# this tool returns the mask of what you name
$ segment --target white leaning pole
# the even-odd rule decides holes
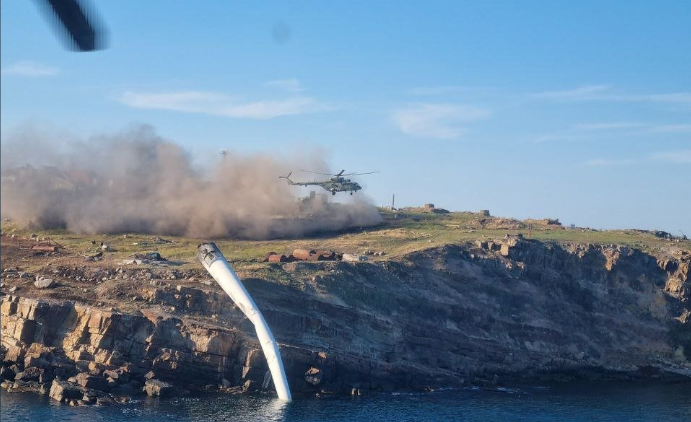
[[[277,344],[263,316],[238,277],[215,243],[206,243],[198,246],[197,257],[203,265],[216,281],[253,324],[272,377],[279,399],[291,403],[292,398]]]

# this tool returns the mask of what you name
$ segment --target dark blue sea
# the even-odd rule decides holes
[[[108,407],[73,407],[53,402],[47,398],[28,393],[0,393],[1,422],[26,421],[73,421],[77,422],[118,421],[389,421],[606,421],[626,422],[649,421],[691,422],[691,384],[637,383],[633,384],[611,383],[583,384],[562,384],[495,391],[468,389],[422,393],[399,393],[373,394],[357,397],[299,398],[289,405],[267,396],[227,395],[202,395],[171,399],[146,399],[128,404]]]

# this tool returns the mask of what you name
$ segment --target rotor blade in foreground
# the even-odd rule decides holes
[[[89,13],[78,0],[44,0],[50,7],[50,8],[59,21],[61,25],[66,31],[77,50],[82,51],[93,51],[99,49],[105,48],[105,29],[96,24],[93,12]]]

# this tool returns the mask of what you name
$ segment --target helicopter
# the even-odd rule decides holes
[[[279,176],[279,179],[285,179],[289,185],[302,186],[320,186],[324,189],[331,192],[332,195],[336,195],[337,192],[350,192],[350,195],[363,188],[358,183],[345,178],[344,176],[363,175],[376,173],[378,172],[354,173],[345,174],[345,169],[336,174],[331,174],[314,172],[310,171],[302,170],[303,172],[328,176],[332,176],[329,180],[323,181],[317,181],[295,182],[289,178],[292,174],[292,171],[286,176]]]

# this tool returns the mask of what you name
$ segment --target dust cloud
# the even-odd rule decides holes
[[[304,210],[309,201],[298,204],[297,188],[291,187],[277,177],[302,168],[326,170],[328,166],[317,150],[286,159],[270,153],[243,155],[229,151],[225,158],[215,153],[207,166],[195,165],[192,156],[180,146],[159,136],[151,126],[137,126],[114,135],[92,137],[85,140],[76,140],[67,135],[43,131],[28,127],[17,130],[2,140],[2,178],[0,208],[1,217],[44,228],[65,228],[72,232],[89,234],[130,232],[212,238],[268,239],[300,236],[377,224],[382,219],[375,208],[360,192],[345,202]]]

